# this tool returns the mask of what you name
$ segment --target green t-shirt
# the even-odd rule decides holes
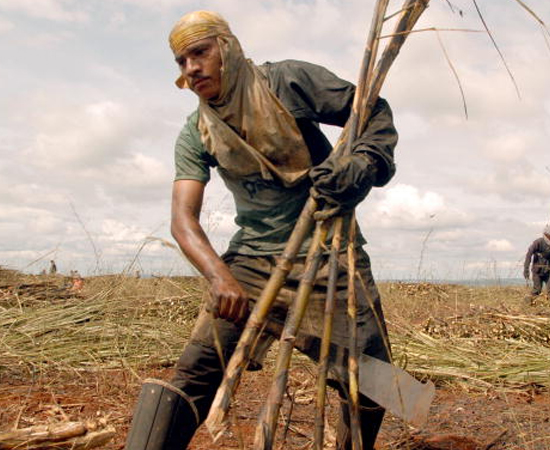
[[[277,180],[264,180],[259,173],[244,177],[237,177],[219,165],[213,156],[208,153],[201,141],[197,126],[198,111],[190,115],[177,140],[175,148],[176,180],[196,180],[206,184],[210,179],[210,168],[216,167],[225,184],[234,197],[237,215],[235,221],[240,229],[232,238],[227,251],[250,255],[281,254],[298,217],[308,197],[311,184],[308,178],[292,188],[285,187]],[[337,77],[323,67],[299,61],[288,60],[277,63],[267,63],[260,67],[267,77],[270,88],[294,117],[308,147],[314,165],[320,163],[330,153],[332,146],[319,128],[319,123],[344,126],[350,112],[355,90],[352,84]],[[390,179],[395,170],[393,162],[393,149],[397,141],[397,134],[394,128],[390,109],[386,102],[380,99],[372,115],[367,130],[360,138],[364,150],[376,156],[383,164],[376,185],[383,185]],[[362,245],[365,241],[359,233],[358,243]],[[302,253],[310,246],[306,240]]]

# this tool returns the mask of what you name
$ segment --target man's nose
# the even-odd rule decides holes
[[[193,75],[200,72],[201,70],[201,65],[199,60],[194,58],[190,58],[187,62],[186,67],[186,71],[188,75]]]

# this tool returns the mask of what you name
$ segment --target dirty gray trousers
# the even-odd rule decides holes
[[[531,291],[531,295],[534,296],[541,294],[543,288],[543,284],[546,283],[546,295],[550,295],[550,289],[548,284],[550,276],[550,271],[541,272],[537,272],[533,271],[532,274],[533,286]]]
[[[221,319],[215,319],[203,309],[200,314],[190,338],[177,364],[172,384],[183,391],[193,403],[199,414],[200,424],[205,420],[218,387],[223,377],[223,370],[213,337],[217,334],[225,362],[228,361],[238,342],[243,326]],[[360,248],[357,260],[357,271],[362,281],[356,281],[358,321],[358,351],[389,362],[390,356],[386,330],[378,292],[371,273],[369,257]],[[346,402],[348,340],[347,297],[347,271],[341,268],[337,284],[337,295],[330,360],[329,383],[338,390],[343,406],[338,431],[338,450],[352,449],[349,434],[349,419]],[[328,274],[327,257],[321,265],[313,292],[296,341],[296,347],[317,362],[319,356]],[[257,369],[261,367],[261,360],[270,343],[280,335],[289,306],[298,287],[304,267],[304,258],[298,258],[270,312],[266,328],[259,343],[251,367]],[[233,274],[246,290],[251,300],[250,308],[258,298],[276,263],[275,257],[253,257],[227,253],[223,258]],[[383,408],[361,395],[361,413],[364,450],[372,450],[384,413]],[[189,424],[188,441],[181,444],[184,449],[197,427],[194,418]],[[341,260],[346,261],[343,253]]]

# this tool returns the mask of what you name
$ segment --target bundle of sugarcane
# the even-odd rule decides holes
[[[45,425],[41,425],[0,433],[0,450],[11,450],[22,449],[31,450],[64,449],[71,450],[88,449],[102,446],[109,442],[115,435],[115,431],[114,427],[108,424],[104,419],[98,421],[78,422],[62,422],[57,424]]]
[[[275,430],[288,375],[288,369],[294,341],[304,315],[322,255],[322,249],[330,227],[334,226],[335,230],[329,266],[330,277],[325,324],[325,334],[321,354],[320,365],[318,410],[321,415],[317,418],[316,447],[323,448],[323,416],[328,351],[331,335],[331,319],[335,287],[335,274],[342,230],[342,217],[335,220],[317,221],[312,242],[307,255],[303,278],[289,312],[281,337],[274,381],[257,427],[254,448],[258,450],[268,450],[272,448]],[[349,153],[356,137],[366,128],[370,115],[390,67],[416,22],[428,5],[429,0],[406,0],[399,14],[396,27],[381,57],[377,60],[377,52],[389,0],[377,0],[356,91],[351,115],[333,151],[337,154]],[[271,306],[278,294],[305,238],[310,233],[314,222],[313,215],[319,209],[316,201],[310,196],[281,257],[252,312],[236,349],[228,364],[223,380],[212,405],[206,424],[215,440],[221,435],[232,397],[238,386],[242,374],[249,362],[251,351],[268,315]],[[348,315],[350,322],[349,396],[352,422],[351,426],[354,448],[362,448],[359,429],[358,402],[358,368],[355,342],[356,318],[354,287],[355,280],[354,263],[354,245],[355,221],[352,213],[351,227],[348,231],[348,252],[349,288]],[[367,297],[373,307],[373,302],[366,291]]]

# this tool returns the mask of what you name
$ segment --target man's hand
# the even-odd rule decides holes
[[[377,170],[375,162],[370,156],[364,153],[356,153],[351,155],[338,157],[330,156],[318,166],[312,168],[309,175],[313,183],[312,195],[320,204],[323,210],[315,213],[314,218],[318,220],[325,220],[331,217],[342,214],[351,210],[366,197],[374,182]]]
[[[214,315],[217,318],[222,318],[237,323],[244,322],[248,316],[248,296],[240,284],[230,275],[216,276],[211,280],[209,304],[206,306]]]
[[[178,180],[174,183],[172,201],[172,222],[171,227],[172,233],[183,252],[192,263],[210,283],[210,298],[206,306],[215,316],[236,322],[244,321],[248,314],[248,297],[245,291],[233,276],[227,266],[214,250],[200,223],[200,214],[204,191],[204,183],[193,180]]]
[[[524,276],[525,280],[529,280],[529,273],[528,271],[524,271]]]

